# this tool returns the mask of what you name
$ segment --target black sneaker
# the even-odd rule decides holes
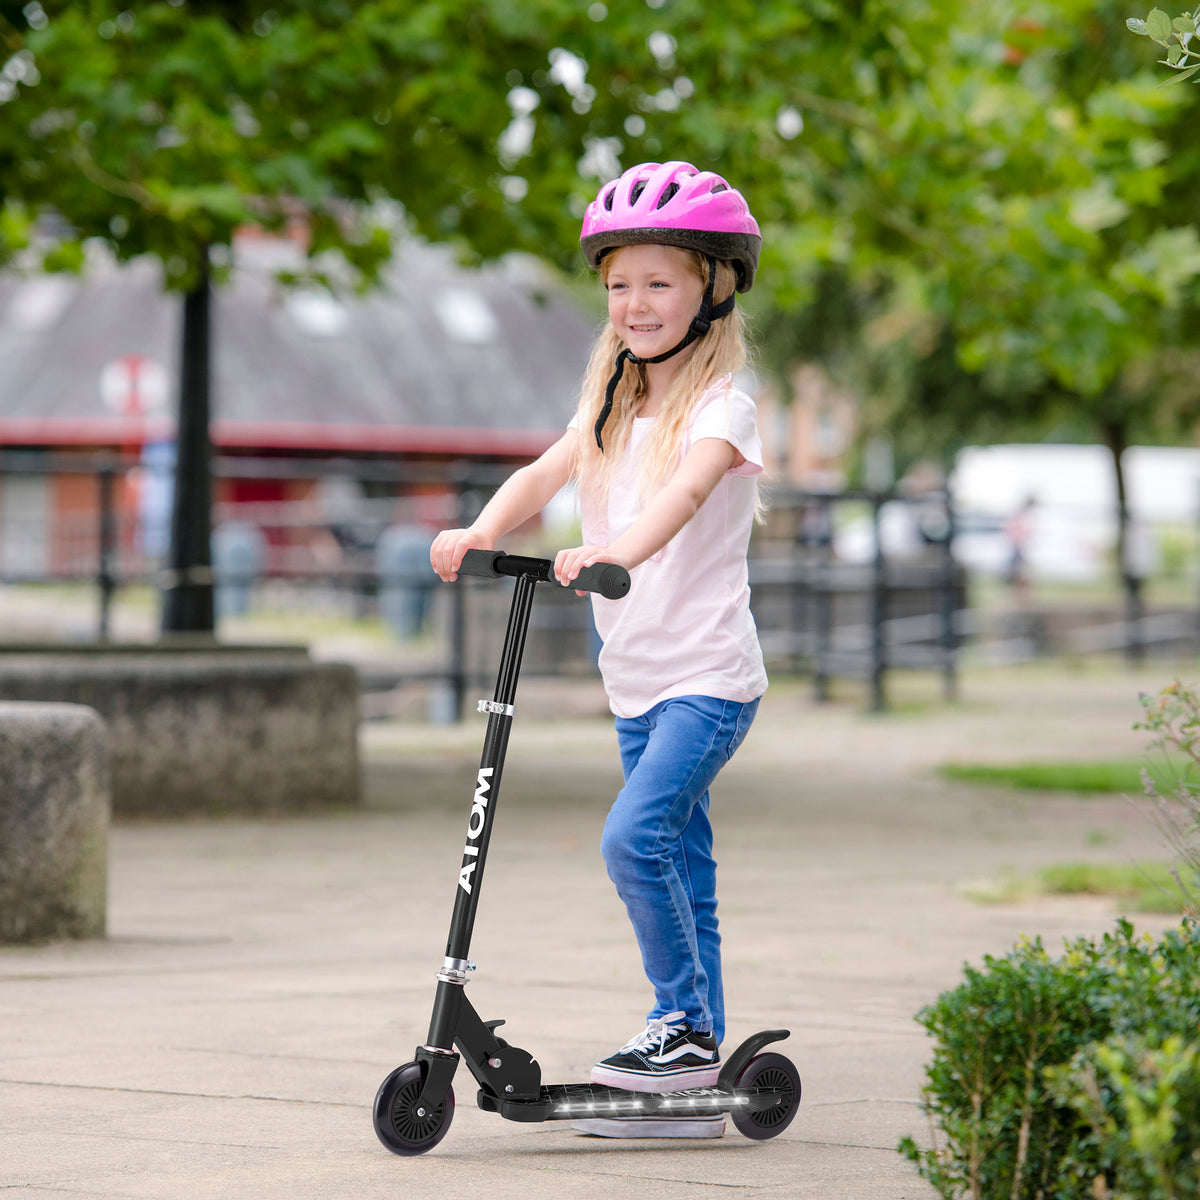
[[[646,1029],[612,1056],[595,1064],[591,1074],[591,1082],[630,1090],[652,1092],[675,1091],[716,1085],[720,1070],[720,1060],[714,1035],[695,1033],[684,1020],[684,1012],[676,1012],[650,1021]]]

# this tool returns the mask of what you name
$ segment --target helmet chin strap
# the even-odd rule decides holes
[[[716,260],[710,255],[707,259],[709,269],[706,290],[699,310],[681,341],[671,349],[657,356],[642,358],[635,355],[627,348],[621,351],[616,358],[615,369],[606,386],[604,403],[594,427],[595,441],[603,454],[602,430],[612,411],[616,389],[623,375],[624,367],[627,361],[637,364],[654,364],[665,361],[683,350],[708,331],[712,322],[729,314],[735,306],[735,297],[733,293],[719,304],[714,305],[713,298],[716,269]]]

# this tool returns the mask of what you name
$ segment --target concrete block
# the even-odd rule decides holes
[[[349,665],[313,662],[306,653],[235,648],[165,650],[127,646],[113,648],[0,653],[0,698],[84,703],[96,709],[108,724],[112,758],[112,803],[115,814],[168,816],[203,813],[266,813],[351,805],[359,801],[358,720],[359,687],[356,672]]]
[[[79,704],[0,703],[0,914],[0,943],[103,936],[106,928],[107,888],[107,843],[110,809],[110,763],[105,725],[95,711]]]

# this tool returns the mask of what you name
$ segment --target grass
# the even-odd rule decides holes
[[[1173,792],[1178,781],[1185,773],[1185,765],[1169,762],[1148,762],[1142,758],[1081,762],[1033,762],[999,765],[960,763],[945,763],[939,771],[946,778],[984,785],[1000,785],[1023,789],[1088,793],[1143,793],[1142,769],[1147,770],[1160,794]]]
[[[967,885],[963,890],[970,899],[983,904],[1004,904],[1045,896],[1085,895],[1113,898],[1123,912],[1158,913],[1170,914],[1183,912],[1184,903],[1179,886],[1169,867],[1161,862],[1145,861],[1119,864],[1070,862],[1050,865],[1030,874],[1007,872],[996,879]]]

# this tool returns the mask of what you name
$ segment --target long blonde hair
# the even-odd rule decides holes
[[[632,430],[634,418],[648,391],[645,366],[629,362],[614,394],[614,404],[603,430],[604,452],[597,445],[592,431],[604,403],[607,384],[624,343],[609,320],[597,337],[583,381],[577,413],[578,449],[572,472],[580,487],[601,509]],[[728,315],[713,322],[709,330],[696,341],[691,355],[675,370],[642,457],[642,487],[647,494],[663,484],[678,464],[683,436],[697,399],[720,379],[741,369],[747,358],[743,312],[736,306]],[[736,277],[732,263],[717,259],[713,303],[719,303],[734,292]],[[697,251],[680,248],[689,258],[688,266],[707,288],[709,260]],[[602,259],[599,273],[606,284],[612,256]]]

